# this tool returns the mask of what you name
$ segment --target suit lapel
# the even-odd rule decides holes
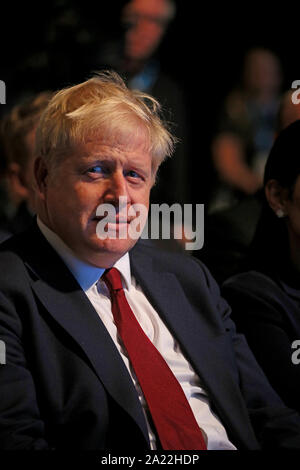
[[[43,253],[42,259],[34,256],[32,247],[25,256],[25,264],[31,273],[32,283],[32,288],[48,312],[63,329],[78,343],[88,359],[92,367],[107,391],[119,405],[125,409],[141,429],[148,442],[148,436],[147,429],[142,409],[134,386],[126,367],[109,334],[91,303],[61,259],[44,238],[36,226],[30,233],[30,244],[34,246],[37,253]]]
[[[240,441],[242,440],[247,447],[249,443],[249,432],[245,432],[243,440],[243,429],[241,429],[241,415],[250,424],[246,408],[239,389],[228,365],[224,359],[222,353],[227,346],[225,336],[213,332],[210,324],[203,319],[210,317],[204,298],[203,305],[203,311],[193,309],[190,302],[186,297],[182,288],[175,275],[164,270],[158,270],[153,267],[150,257],[145,258],[142,253],[136,250],[135,256],[131,258],[132,271],[153,306],[167,325],[169,329],[180,344],[182,351],[188,359],[198,375],[220,418]],[[253,434],[254,442],[256,441]]]

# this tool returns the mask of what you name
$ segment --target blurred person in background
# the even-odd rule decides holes
[[[299,366],[300,328],[300,185],[300,119],[285,127],[278,136],[271,151],[266,165],[264,181],[264,201],[262,211],[248,257],[244,265],[244,272],[228,279],[223,286],[223,294],[233,309],[233,317],[239,331],[245,334],[251,348],[272,385],[286,404],[300,412],[300,370]],[[292,344],[298,339],[298,352],[294,350]],[[291,360],[295,351],[295,360]]]
[[[25,229],[31,223],[35,210],[33,183],[33,172],[35,141],[35,133],[41,114],[46,107],[51,97],[51,92],[46,91],[27,98],[15,106],[2,118],[0,126],[1,137],[6,167],[4,176],[5,182],[5,187],[8,198],[8,206],[7,211],[9,215],[2,228],[8,233],[15,234]]]
[[[203,249],[196,254],[209,268],[216,279],[221,284],[228,278],[243,269],[244,262],[255,233],[256,227],[261,213],[264,196],[264,192],[262,188],[255,194],[243,198],[237,203],[230,207],[210,213],[205,221],[205,240]],[[276,119],[276,126],[274,130],[273,141],[278,134],[290,124],[300,118],[300,103],[296,104],[292,102],[292,96],[295,90],[288,90],[283,94]]]
[[[174,19],[176,14],[176,6],[173,0],[131,0],[126,2],[122,10],[120,19],[124,34],[115,43],[109,40],[105,46],[101,45],[101,51],[99,60],[101,68],[112,68],[118,71],[126,81],[129,88],[150,93],[161,103],[165,119],[173,125],[178,141],[173,157],[164,162],[160,169],[157,180],[152,192],[152,201],[158,203],[189,203],[191,195],[188,180],[189,148],[188,118],[187,101],[184,89],[178,81],[170,75],[160,53],[163,40],[168,31],[168,27]],[[177,52],[170,50],[170,57],[173,53],[178,62]]]
[[[251,49],[246,53],[243,66],[242,79],[242,85],[232,90],[226,98],[221,112],[218,132],[212,142],[212,157],[217,176],[217,182],[211,199],[209,211],[213,212],[219,209],[229,207],[243,198],[254,194],[262,188],[263,174],[266,159],[273,142],[280,99],[280,94],[282,79],[281,65],[277,56],[270,50],[261,47]]]
[[[0,133],[0,242],[6,239],[10,236],[10,232],[5,228],[7,224],[8,220],[8,197],[6,189],[6,183],[5,179],[6,173],[6,163],[5,154],[3,146],[3,139]]]
[[[155,69],[152,68],[159,65],[151,61],[161,42],[170,22],[175,16],[175,3],[171,0],[131,0],[125,4],[122,11],[121,20],[125,28],[124,45],[124,67],[132,80],[138,81],[136,88],[148,88],[150,84],[152,75],[152,81],[155,77]]]
[[[290,124],[299,119],[300,119],[300,103],[293,103],[293,95],[295,92],[295,90],[289,90],[284,93],[282,97],[278,114],[277,122],[278,122],[277,128],[277,132],[279,132],[285,128]]]

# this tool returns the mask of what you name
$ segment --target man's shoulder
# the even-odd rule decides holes
[[[38,263],[40,264],[45,258],[50,259],[55,258],[53,251],[48,243],[41,234],[35,222],[33,222],[27,229],[14,235],[0,244],[0,264],[1,268],[0,275],[0,280],[2,281],[8,278],[13,278],[17,279],[17,282],[21,282],[22,276],[23,275],[27,276],[28,270],[27,268]]]
[[[0,244],[0,291],[10,290],[15,284],[19,290],[26,289],[38,280],[39,280],[55,289],[61,290],[78,288],[76,281],[62,259],[42,234],[35,222],[28,229],[12,237],[8,240]]]
[[[26,232],[19,233],[11,237],[0,244],[0,264],[1,268],[0,275],[0,280],[13,276],[19,281],[21,273],[25,273],[25,269],[26,253],[31,250],[36,253],[37,247],[35,242],[30,243],[30,235]]]
[[[5,240],[0,244],[0,257],[6,256],[10,256],[14,257],[17,256],[21,257],[23,252],[24,252],[31,248],[35,251],[37,249],[36,236],[34,224],[23,231],[11,236]]]
[[[175,252],[159,249],[153,243],[141,241],[137,243],[135,247],[130,253],[131,265],[133,274],[141,285],[152,285],[152,281],[158,288],[161,283],[167,288],[168,282],[170,290],[176,298],[179,291],[184,293],[186,299],[190,302],[195,303],[199,306],[202,307],[208,303],[212,308],[213,312],[218,305],[224,310],[227,308],[220,296],[220,289],[218,284],[204,263],[190,254]]]
[[[279,286],[275,280],[265,273],[259,271],[253,270],[249,270],[251,271],[242,272],[230,277],[224,282],[223,287],[227,289],[240,289],[261,291],[264,292],[266,288],[279,289]]]
[[[246,272],[240,273],[227,279],[222,286],[222,293],[228,300],[231,304],[235,298],[243,298],[245,302],[250,299],[276,306],[285,304],[290,293],[286,292],[287,286],[282,281],[281,279],[274,274],[272,277],[266,273],[253,270]]]
[[[158,268],[159,270],[171,272],[180,278],[191,277],[195,276],[200,282],[201,277],[203,277],[210,280],[211,275],[205,264],[197,258],[188,253],[180,251],[171,251],[157,247],[151,240],[139,240],[130,253],[130,257],[134,260],[146,266],[150,261],[153,266]]]

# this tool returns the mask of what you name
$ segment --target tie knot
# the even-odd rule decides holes
[[[121,276],[119,271],[115,268],[110,268],[105,271],[102,277],[102,278],[109,288],[113,289],[114,291],[119,290],[123,288]]]

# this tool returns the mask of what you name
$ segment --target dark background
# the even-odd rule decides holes
[[[214,133],[219,109],[226,94],[238,81],[245,52],[252,46],[267,46],[279,56],[283,69],[283,90],[290,88],[292,80],[300,79],[298,45],[298,15],[296,9],[273,6],[263,9],[262,4],[244,3],[234,7],[227,4],[220,6],[215,2],[207,3],[200,1],[177,0],[177,12],[159,51],[159,56],[165,70],[181,84],[186,94],[188,102],[191,140],[190,171],[190,181],[193,188],[193,202],[206,202],[211,182],[210,142]],[[57,0],[38,4],[34,2],[6,2],[1,4],[1,48],[0,79],[6,82],[6,105],[0,105],[0,114],[4,113],[24,95],[46,89],[54,90],[87,79],[97,67],[102,46],[110,39],[117,38],[121,31],[119,21],[121,7],[125,2],[121,0],[95,2],[90,0],[79,1]]]

